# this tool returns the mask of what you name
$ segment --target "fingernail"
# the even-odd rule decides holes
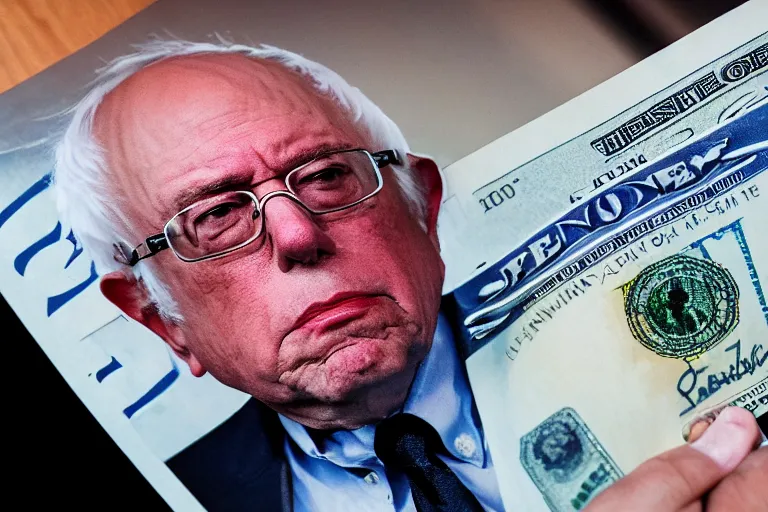
[[[735,468],[750,452],[753,448],[755,441],[754,419],[749,412],[738,407],[727,407],[720,413],[715,421],[709,426],[700,438],[693,442],[691,446],[712,459],[725,471],[729,471]]]
[[[694,442],[699,439],[709,426],[714,420],[700,419],[693,423],[683,435],[685,441],[690,443]]]
[[[682,431],[683,439],[687,442],[693,442],[697,440],[709,426],[713,423],[720,413],[725,409],[727,405],[721,405],[708,410],[702,411],[692,420],[688,424],[684,426]]]

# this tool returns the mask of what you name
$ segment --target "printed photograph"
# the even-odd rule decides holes
[[[602,2],[588,0],[407,2],[192,0],[97,2],[14,0],[1,8],[0,34],[12,42],[0,103],[0,280],[11,341],[40,347],[40,357],[115,446],[172,510],[385,511],[615,510],[617,502],[672,511],[707,497],[716,512],[741,482],[750,482],[743,509],[768,500],[759,483],[768,454],[763,446],[768,396],[768,308],[763,288],[768,281],[768,240],[763,232],[768,144],[768,34],[760,20],[768,1],[706,3],[693,17],[684,1]],[[703,487],[654,495],[629,491],[670,477],[642,464],[663,452],[701,459],[715,468]],[[101,502],[86,482],[71,496],[87,510]],[[45,410],[30,391],[20,395],[26,407]],[[728,435],[728,421],[741,425],[741,437]]]

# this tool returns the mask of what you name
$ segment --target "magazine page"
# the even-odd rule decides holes
[[[283,506],[297,467],[285,464],[285,427],[246,382],[227,373],[244,359],[241,350],[215,365],[209,351],[200,365],[167,329],[183,330],[192,323],[192,313],[174,315],[158,298],[167,290],[181,310],[197,308],[211,296],[211,309],[198,313],[199,328],[188,329],[201,338],[204,330],[214,346],[249,338],[237,330],[246,325],[256,333],[263,329],[251,321],[266,314],[263,303],[279,305],[280,289],[285,301],[281,311],[298,319],[300,310],[334,298],[322,273],[279,286],[272,282],[270,300],[247,302],[261,282],[251,271],[246,281],[229,276],[225,282],[248,282],[253,289],[221,298],[210,285],[185,294],[192,303],[180,306],[175,288],[184,280],[179,277],[152,282],[150,270],[168,263],[192,280],[230,259],[182,261],[215,255],[209,251],[190,254],[175,244],[134,266],[115,260],[114,244],[125,243],[130,260],[132,250],[147,251],[153,236],[180,227],[180,207],[139,226],[137,219],[159,204],[154,194],[167,193],[173,183],[160,164],[146,175],[160,180],[152,188],[125,189],[112,156],[118,147],[131,147],[131,162],[143,161],[137,139],[106,148],[106,126],[119,126],[117,133],[127,133],[128,119],[103,121],[96,113],[90,126],[82,99],[99,87],[113,87],[141,67],[131,68],[137,58],[152,70],[150,52],[179,58],[195,44],[199,55],[215,51],[246,56],[268,43],[326,66],[372,100],[403,131],[395,146],[365,140],[356,143],[367,152],[343,156],[381,174],[383,186],[356,209],[327,215],[343,217],[373,204],[395,186],[394,169],[420,154],[425,176],[458,159],[636,62],[637,55],[630,45],[571,1],[547,0],[534,10],[522,4],[456,1],[442,2],[439,9],[403,1],[390,2],[386,8],[347,0],[320,6],[301,2],[193,1],[161,0],[93,44],[0,96],[0,292],[82,402],[174,510],[223,509],[249,502],[258,493],[265,509]],[[157,102],[143,110],[148,117],[136,124],[149,130],[167,122],[152,136],[175,135],[169,145],[183,161],[182,142],[202,147],[204,137],[181,124],[181,113],[195,112],[196,85],[173,96],[192,78],[160,83]],[[358,509],[348,493],[317,498],[334,510]],[[109,293],[128,282],[153,299],[132,308],[129,293]],[[351,268],[387,270],[382,258],[359,257]],[[265,207],[278,218],[288,196],[277,195]],[[433,304],[442,288],[438,272],[429,287]],[[302,266],[275,263],[278,272],[293,276]],[[171,115],[156,115],[175,100],[185,106]],[[205,331],[238,312],[229,329]],[[377,472],[358,475],[361,482],[384,479],[380,466]],[[408,501],[407,489],[400,485],[389,496]],[[435,317],[427,319],[424,332],[437,330]],[[396,269],[415,268],[413,254]],[[345,245],[325,241],[324,253]],[[232,148],[231,141],[219,140],[215,147]],[[93,154],[92,135],[103,148]],[[86,176],[87,170],[102,169],[105,174]],[[442,214],[441,226],[450,225],[450,216]],[[310,267],[314,256],[298,257]],[[254,366],[267,357],[251,355]],[[413,376],[413,361],[403,362]],[[287,191],[298,182],[281,184]],[[376,246],[362,244],[374,255]],[[311,212],[326,213],[319,204]],[[317,82],[306,78],[305,89]],[[398,241],[398,251],[410,246]],[[445,245],[443,254],[457,249]],[[397,154],[379,152],[397,148]]]

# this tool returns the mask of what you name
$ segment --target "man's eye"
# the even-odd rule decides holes
[[[198,217],[198,221],[202,221],[211,218],[219,219],[225,217],[231,213],[235,209],[235,205],[229,204],[222,204],[210,209]]]
[[[339,167],[331,167],[311,174],[299,180],[301,184],[314,182],[317,183],[329,183],[337,180],[349,171]]]

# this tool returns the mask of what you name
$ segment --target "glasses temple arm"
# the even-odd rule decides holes
[[[169,247],[167,239],[164,233],[160,233],[149,237],[142,243],[137,246],[131,253],[129,261],[126,263],[130,266],[134,266],[141,260],[149,257]]]
[[[399,154],[396,150],[386,150],[370,154],[371,155],[379,169],[388,165],[399,164],[403,164]]]

